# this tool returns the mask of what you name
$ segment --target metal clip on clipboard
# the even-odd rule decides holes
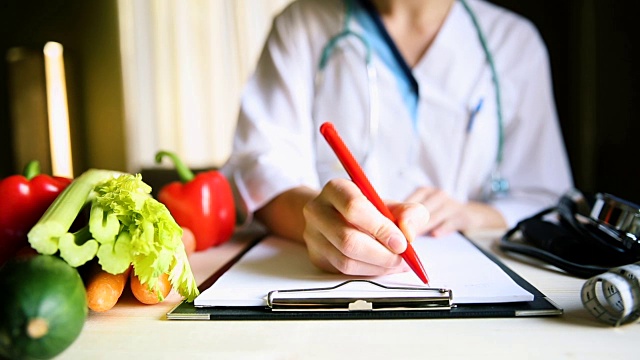
[[[267,296],[267,304],[272,311],[404,311],[427,310],[450,310],[452,306],[452,291],[448,289],[434,288],[404,287],[395,287],[387,286],[368,280],[349,280],[332,287],[282,290],[271,290]],[[352,284],[360,285],[364,284],[371,285],[373,290],[366,295],[366,290],[362,294],[346,295],[341,291]],[[386,292],[402,292],[402,296],[386,296]]]

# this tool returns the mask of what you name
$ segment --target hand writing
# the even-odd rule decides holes
[[[380,213],[362,193],[354,183],[345,179],[335,179],[326,184],[318,196],[308,202],[304,208],[305,226],[303,237],[306,243],[311,261],[318,267],[327,271],[339,272],[351,275],[380,275],[410,270],[399,254],[406,249],[406,239],[413,240],[416,234],[426,231],[429,215],[424,206],[414,203],[391,203],[387,205],[398,220],[399,227]]]

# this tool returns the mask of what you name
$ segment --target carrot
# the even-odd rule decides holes
[[[156,304],[164,300],[171,290],[171,284],[168,277],[168,274],[164,274],[159,277],[154,289],[149,288],[148,284],[142,284],[137,276],[132,271],[130,278],[130,287],[133,294],[139,301],[145,304]]]
[[[102,270],[96,263],[96,267],[91,275],[87,280],[86,287],[88,307],[92,310],[98,312],[104,312],[114,307],[121,295],[127,282],[131,268],[130,266],[124,273],[114,275]]]

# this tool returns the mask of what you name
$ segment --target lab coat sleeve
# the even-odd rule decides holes
[[[494,200],[492,204],[502,213],[509,227],[515,226],[517,222],[538,212],[544,208],[555,205],[562,194],[572,187],[573,181],[554,102],[550,69],[546,47],[536,29],[528,21],[520,30],[518,47],[511,64],[507,63],[507,67],[511,66],[513,71],[506,71],[504,93],[506,98],[511,97],[511,108],[505,111],[505,130],[504,157],[502,167],[502,175],[509,180],[511,189],[508,197]]]
[[[298,186],[318,187],[318,180],[314,168],[315,164],[313,146],[311,110],[312,77],[314,73],[312,56],[307,32],[302,20],[302,10],[294,4],[275,18],[254,73],[247,82],[242,98],[232,154],[222,170],[229,179],[236,195],[240,219],[249,222],[252,214],[282,192]]]

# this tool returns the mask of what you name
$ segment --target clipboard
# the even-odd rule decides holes
[[[185,301],[178,304],[166,314],[168,320],[323,320],[374,319],[418,319],[441,318],[487,318],[508,317],[561,316],[564,311],[535,287],[511,270],[492,254],[482,249],[467,239],[476,249],[493,262],[517,284],[533,295],[533,301],[469,304],[453,304],[451,300],[456,289],[390,287],[366,280],[350,281],[326,288],[310,288],[289,290],[273,289],[267,296],[267,306],[229,306],[197,307]],[[398,298],[389,297],[367,298],[345,298],[331,295],[336,289],[355,282],[368,283],[372,286],[379,286],[413,293],[409,296],[405,294]],[[207,289],[213,284],[262,239],[258,239],[200,285],[201,292]],[[327,296],[307,297],[311,291],[324,292]]]
[[[435,288],[397,287],[387,286],[367,279],[351,279],[331,287],[297,289],[275,290],[269,292],[267,296],[267,306],[273,311],[402,311],[447,310],[451,309],[453,296],[451,289]],[[339,291],[355,284],[368,286],[373,289],[382,291],[372,291],[367,295],[363,295],[361,285],[357,296],[349,296],[339,295]],[[392,297],[386,294],[390,292],[401,294]]]

